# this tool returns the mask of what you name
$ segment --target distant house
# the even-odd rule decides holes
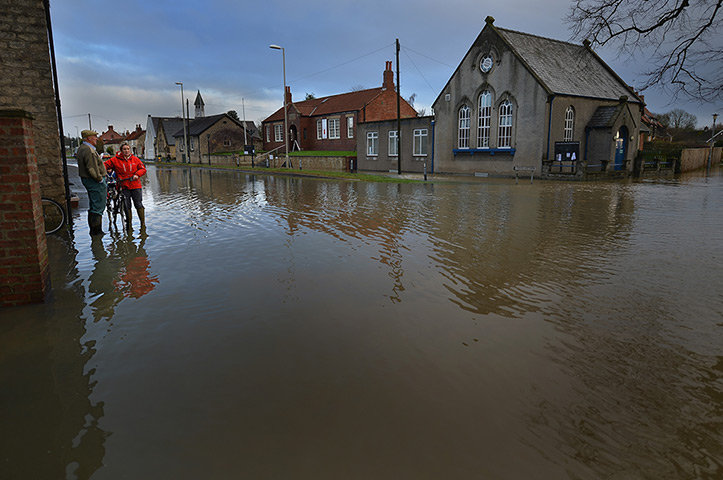
[[[119,150],[120,143],[125,139],[125,135],[115,131],[113,125],[109,125],[107,130],[101,134],[98,138],[103,141],[103,147],[104,151],[110,148],[112,149],[114,154]]]
[[[184,122],[182,118],[178,117],[164,118],[158,118],[156,134],[154,145],[155,157],[168,160],[172,159],[182,161],[184,155],[177,155],[176,146],[176,139],[173,135],[180,130],[183,131],[183,126]],[[177,153],[182,153],[182,149],[181,151]]]
[[[196,118],[190,121],[187,133],[190,153],[189,157],[191,163],[203,163],[209,154],[232,152],[240,152],[244,150],[244,123],[236,120],[227,114],[223,113],[206,117]],[[253,122],[246,122],[246,141],[260,143],[260,138]],[[182,126],[173,135],[175,144],[179,153],[184,152],[184,132]]]
[[[383,73],[383,82],[381,87],[295,102],[292,101],[290,87],[285,90],[288,113],[288,135],[284,135],[284,110],[283,106],[262,122],[263,147],[267,152],[276,149],[283,151],[286,140],[290,150],[352,151],[356,149],[357,125],[361,122],[389,120],[397,117],[397,94],[395,90],[392,62],[386,62],[386,67]],[[407,101],[400,97],[400,109],[402,118],[416,117],[417,113]]]
[[[125,140],[129,145],[133,154],[140,158],[144,158],[145,142],[145,136],[146,132],[142,129],[140,124],[136,124],[136,129],[125,137]]]
[[[172,135],[177,131],[178,127],[182,128],[183,124],[181,117],[154,117],[148,114],[147,121],[145,139],[144,158],[152,160],[175,158],[175,140]],[[167,134],[170,130],[170,139]]]
[[[655,139],[665,135],[665,126],[660,123],[655,115],[651,112],[645,106],[642,116],[641,120],[644,127],[646,127],[646,141],[651,141]],[[644,95],[639,97],[644,101]]]
[[[357,131],[357,166],[358,170],[375,171],[397,171],[400,165],[403,172],[412,172],[421,173],[425,171],[431,172],[433,165],[433,116],[400,119],[402,135],[397,139],[398,124],[396,119],[370,122],[360,122]],[[401,150],[401,157],[397,154]]]
[[[495,27],[493,17],[487,17],[486,24],[433,104],[435,115],[434,150],[435,172],[512,176],[517,169],[534,170],[536,175],[550,176],[565,175],[583,178],[591,172],[631,174],[638,144],[643,103],[634,92],[590,47],[589,41],[579,45]]]

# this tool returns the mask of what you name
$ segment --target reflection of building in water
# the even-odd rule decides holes
[[[53,259],[52,277],[53,299],[48,305],[0,311],[0,386],[2,393],[0,404],[0,423],[2,430],[0,437],[0,479],[47,479],[72,478],[89,479],[103,464],[107,433],[98,426],[104,414],[103,402],[91,402],[94,370],[89,367],[95,353],[95,341],[82,341],[86,333],[84,319],[85,293],[77,267],[77,253],[72,238],[61,234],[48,237],[49,254]],[[63,309],[62,314],[56,317],[54,309]],[[67,321],[70,317],[78,320]],[[59,260],[66,262],[60,266]]]
[[[487,184],[476,187],[329,182],[290,178],[276,178],[267,183],[266,200],[284,212],[290,236],[304,227],[342,239],[357,238],[375,242],[380,256],[373,258],[386,266],[395,284],[390,298],[398,300],[405,288],[403,280],[405,255],[419,255],[409,250],[410,236],[421,234],[432,244],[432,260],[446,280],[442,283],[452,295],[450,299],[464,309],[476,313],[496,313],[510,316],[522,311],[536,310],[534,296],[552,292],[561,278],[583,280],[587,270],[597,268],[595,257],[603,261],[614,239],[629,228],[633,206],[631,193],[625,186],[556,184],[552,183],[527,187]],[[529,291],[532,286],[539,289],[534,295]]]

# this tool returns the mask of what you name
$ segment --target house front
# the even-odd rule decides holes
[[[302,150],[325,151],[355,151],[357,143],[357,125],[362,122],[396,119],[398,94],[395,89],[392,62],[387,61],[381,87],[356,91],[330,96],[293,102],[290,87],[286,87],[285,100],[287,105],[288,135],[284,135],[284,110],[283,106],[262,122],[263,147],[265,151],[284,152],[287,140],[289,151]],[[411,105],[400,96],[400,113],[403,118],[416,117],[417,113]]]
[[[244,126],[243,122],[236,120],[227,114],[227,113],[192,119],[188,126],[188,138],[190,163],[207,163],[211,154],[244,151],[244,140],[250,144],[254,139],[255,129],[246,128],[246,137],[244,137]],[[184,144],[184,132],[182,127],[174,133],[174,139],[179,151],[185,151]]]
[[[632,174],[635,154],[638,148],[643,103],[627,85],[592,50],[588,42],[578,45],[496,27],[492,17],[487,17],[485,26],[433,104],[436,122],[434,142],[435,172],[500,176],[513,176],[520,170],[547,177],[562,176],[584,178],[593,172]]]
[[[423,117],[413,117],[402,119],[398,123],[396,119],[370,122],[361,122],[358,127],[357,152],[357,169],[364,171],[397,171],[418,173],[433,172],[433,151],[434,117],[430,116]],[[397,135],[400,130],[402,135]]]
[[[126,136],[125,140],[129,145],[133,154],[140,158],[144,158],[145,148],[145,138],[146,132],[142,129],[140,124],[137,124],[135,130]]]

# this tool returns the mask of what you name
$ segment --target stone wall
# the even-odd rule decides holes
[[[682,150],[681,159],[681,172],[686,172],[696,170],[707,166],[708,159],[711,151],[710,148],[687,148]],[[713,149],[712,165],[720,164],[723,147],[717,147]]]
[[[36,158],[34,145],[32,116],[26,112],[18,110],[0,110],[0,200],[0,306],[6,306],[42,302],[49,289],[49,266]]]
[[[64,197],[65,193],[57,118],[44,4],[42,0],[0,0],[0,73],[0,109],[19,109],[30,113],[34,119],[32,124],[38,172],[36,179],[40,184],[41,195],[53,198],[61,204],[65,205]]]

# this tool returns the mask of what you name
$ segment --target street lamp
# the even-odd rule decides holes
[[[182,117],[184,129],[184,152],[188,152],[188,141],[187,128],[185,114],[184,106],[183,83],[181,82],[175,82],[176,85],[180,85],[181,89],[181,95]],[[184,153],[184,156],[187,156],[187,153]],[[190,163],[190,158],[188,160]]]
[[[716,113],[712,115],[713,117],[713,122],[710,143],[711,143],[710,147],[709,160],[708,158],[707,170],[709,173],[711,166],[712,162],[712,158],[715,141],[714,140],[716,135],[715,134],[716,122],[718,115],[717,113]]]
[[[207,138],[208,156],[208,161],[210,167],[211,164],[211,158],[210,139],[210,134],[206,134]]]
[[[268,47],[272,49],[282,50],[283,71],[284,93],[283,91],[284,122],[284,126],[285,132],[283,138],[285,145],[286,165],[290,167],[288,152],[288,137],[289,131],[288,126],[287,103],[286,85],[285,66],[285,49],[280,46],[272,44]]]

